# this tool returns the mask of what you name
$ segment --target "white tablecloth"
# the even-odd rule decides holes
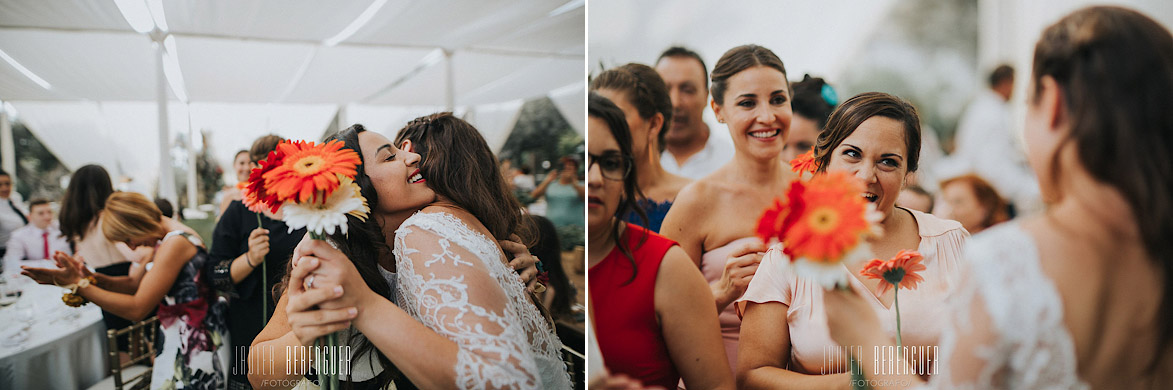
[[[106,337],[100,309],[92,303],[78,308],[67,307],[61,300],[64,289],[59,287],[39,285],[24,277],[24,282],[20,283],[23,293],[18,303],[0,309],[0,335],[9,335],[13,330],[24,326],[27,313],[31,311],[32,319],[27,341],[14,346],[5,340],[0,340],[0,389],[84,389],[102,380],[106,375]]]

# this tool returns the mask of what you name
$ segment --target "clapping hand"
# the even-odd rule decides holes
[[[22,266],[22,275],[29,277],[40,284],[51,285],[67,285],[77,283],[78,280],[92,274],[85,266],[80,255],[76,260],[63,252],[59,251],[54,254],[53,258],[58,268],[54,269],[50,268],[45,268]]]

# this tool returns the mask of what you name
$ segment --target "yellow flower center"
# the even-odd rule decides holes
[[[322,168],[324,166],[325,160],[319,156],[313,155],[309,156],[306,156],[298,160],[293,164],[292,169],[300,175],[307,176],[318,173]]]
[[[834,209],[830,207],[821,207],[811,211],[812,212],[808,218],[808,223],[812,230],[820,234],[825,234],[832,231],[839,225],[840,219],[839,213]]]

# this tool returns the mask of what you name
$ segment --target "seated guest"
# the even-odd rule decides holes
[[[71,253],[68,241],[61,234],[60,230],[52,224],[54,215],[49,201],[44,199],[34,199],[30,204],[29,224],[13,231],[6,245],[8,249],[3,258],[3,268],[5,273],[12,273],[19,272],[19,262],[23,260],[31,260],[50,259],[53,252],[60,251]]]
[[[22,199],[19,193],[12,191],[13,183],[11,177],[7,172],[0,170],[0,245],[6,245],[10,238],[11,232],[27,224],[28,220],[26,216],[26,212],[22,208]],[[0,247],[0,256],[4,255],[7,247]]]
[[[125,243],[131,247],[148,246],[156,248],[152,268],[143,275],[139,286],[132,294],[113,291],[85,269],[83,263],[63,254],[56,254],[59,269],[24,267],[23,274],[42,284],[65,286],[70,289],[62,300],[72,306],[80,306],[88,301],[123,318],[138,321],[148,318],[157,308],[159,321],[156,343],[157,347],[150,388],[193,388],[197,383],[203,388],[226,388],[229,353],[225,301],[219,297],[200,273],[209,258],[200,238],[189,232],[190,228],[162,214],[149,199],[137,193],[115,192],[108,198],[100,215],[102,226],[101,232],[109,241]]]

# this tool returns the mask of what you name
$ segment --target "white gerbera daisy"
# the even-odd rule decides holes
[[[797,276],[814,282],[828,290],[833,289],[837,286],[847,286],[849,282],[848,277],[850,276],[844,266],[850,266],[867,260],[873,257],[870,246],[865,242],[861,242],[838,262],[830,262],[816,261],[801,257],[796,259],[792,262],[781,250],[781,245],[772,246],[765,256],[769,262],[790,270]],[[764,257],[763,263],[767,262]]]
[[[336,228],[343,234],[347,234],[347,218],[348,214],[365,221],[369,210],[366,200],[360,193],[360,188],[349,178],[339,174],[340,186],[319,203],[312,200],[306,203],[288,203],[283,206],[284,220],[288,226],[290,232],[304,227],[310,232],[324,235],[333,234]]]

